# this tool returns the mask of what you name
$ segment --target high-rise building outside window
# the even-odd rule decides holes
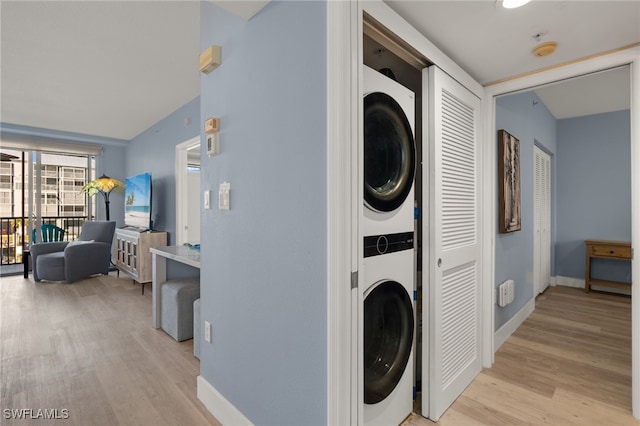
[[[95,211],[93,199],[80,192],[81,188],[95,176],[95,157],[57,153],[41,153],[39,165],[40,180],[35,178],[39,173],[34,169],[38,166],[35,153],[15,150],[2,149],[2,160],[0,164],[0,240],[2,244],[2,254],[1,265],[21,263],[23,249],[27,247],[32,238],[28,231],[30,219],[35,223],[52,223],[66,230],[70,239],[76,238],[82,223],[87,220],[93,220],[89,213]],[[29,188],[29,173],[34,173],[33,187]],[[33,205],[29,210],[29,199],[40,206]],[[36,218],[36,211],[40,211],[40,217]],[[34,195],[40,193],[39,199]],[[32,217],[28,218],[31,210]]]

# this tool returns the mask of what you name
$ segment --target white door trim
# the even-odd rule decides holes
[[[187,210],[189,205],[188,200],[188,181],[186,173],[188,150],[201,143],[200,135],[190,139],[176,145],[175,152],[175,160],[176,198],[176,245],[182,245],[187,242],[186,234],[184,231],[184,226],[187,216]]]
[[[489,300],[488,294],[494,294],[495,228],[495,221],[488,219],[496,216],[497,178],[494,172],[497,155],[495,112],[496,96],[529,89],[536,86],[625,65],[631,65],[631,117],[636,117],[640,112],[640,46],[621,51],[531,75],[491,86],[485,88],[484,111],[484,138],[486,145],[485,189],[485,194],[489,196],[488,211],[484,225],[488,236],[491,236],[490,262],[485,263],[491,270],[485,280],[485,316],[489,315],[493,318],[496,305],[494,296]],[[632,118],[631,122],[632,218],[632,247],[640,247],[640,124]],[[640,290],[637,283],[632,288],[632,404],[634,417],[640,418],[640,322]],[[493,347],[494,326],[484,323],[485,349]],[[632,262],[632,277],[640,277],[640,261],[635,256]],[[487,344],[490,339],[491,345]]]
[[[632,197],[632,247],[640,248],[640,124],[637,119],[640,112],[640,49],[636,49],[635,59],[631,63],[631,143]],[[635,418],[640,419],[640,362],[639,358],[640,354],[640,290],[637,283],[632,286],[632,411]],[[632,277],[640,277],[640,261],[634,256],[632,260]]]
[[[353,202],[352,174],[358,170],[353,164],[353,153],[357,146],[357,86],[357,21],[357,4],[350,2],[332,2],[327,2],[327,203],[327,416],[327,424],[354,424],[357,414],[356,399],[351,396],[355,390],[356,371],[353,365],[354,331],[356,326],[352,320],[352,272],[356,271],[357,257],[353,253],[352,245],[355,241],[352,218]]]

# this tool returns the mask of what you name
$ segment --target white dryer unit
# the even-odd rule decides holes
[[[413,92],[377,71],[364,66],[363,85],[364,124],[363,211],[360,226],[360,234],[364,246],[362,264],[361,298],[363,305],[360,328],[362,335],[362,355],[361,362],[363,421],[365,425],[399,425],[413,410],[413,384],[414,376],[413,347],[415,323],[414,302],[414,200],[415,144],[414,137],[415,97]]]
[[[414,183],[416,155],[414,133],[415,111],[415,96],[413,92],[377,71],[364,65],[363,85],[364,89],[364,174],[363,178],[364,202],[364,215],[361,229],[364,236],[383,235],[412,232],[414,228]]]
[[[413,412],[413,393],[414,375],[413,346],[415,330],[415,315],[413,291],[414,255],[412,249],[367,258],[364,262],[364,272],[366,283],[363,296],[363,388],[363,425],[398,425]]]

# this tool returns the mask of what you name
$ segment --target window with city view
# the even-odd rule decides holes
[[[94,198],[89,198],[80,190],[86,183],[95,177],[95,157],[57,153],[36,153],[2,149],[2,161],[0,161],[0,222],[2,250],[1,265],[21,264],[23,252],[34,239],[38,242],[37,228],[43,224],[53,224],[65,230],[65,240],[76,239],[82,225],[86,220],[90,220],[94,210]],[[31,173],[33,185],[29,187]]]

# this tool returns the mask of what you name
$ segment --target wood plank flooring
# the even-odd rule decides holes
[[[192,354],[192,341],[178,343],[162,331],[151,329],[151,291],[140,296],[140,287],[124,277],[119,279],[112,275],[84,280],[74,284],[38,283],[18,277],[2,277],[0,285],[0,425],[219,425],[196,397],[196,378],[199,373],[199,362]],[[630,298],[600,293],[585,293],[579,289],[553,286],[537,299],[536,310],[496,353],[494,366],[479,375],[437,423],[444,425],[640,425],[631,415],[631,333]],[[4,409],[68,409],[69,418],[65,420],[6,420]],[[425,426],[435,424],[415,414],[404,423],[409,426]]]
[[[631,298],[603,293],[585,293],[580,289],[557,286],[549,288],[537,298],[535,311],[502,346],[496,353],[494,367],[483,371],[469,386],[437,423],[444,426],[457,425],[640,425],[631,415]],[[407,426],[425,426],[435,424],[415,413],[403,424]]]
[[[196,378],[199,373],[199,361],[194,357],[192,340],[179,343],[162,331],[151,328],[151,291],[141,295],[139,285],[133,285],[130,279],[110,275],[87,279],[73,284],[36,282],[18,277],[2,277],[0,286],[0,425],[45,425],[49,424],[86,425],[220,425],[196,398]],[[58,410],[58,417],[63,417],[67,409],[68,420],[22,419],[18,420],[5,419],[7,410],[33,410],[29,417],[37,417],[37,409]]]

